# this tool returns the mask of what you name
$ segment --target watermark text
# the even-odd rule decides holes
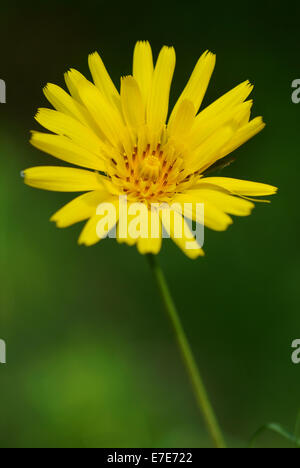
[[[294,339],[291,346],[295,349],[292,354],[291,357],[292,362],[295,364],[299,364],[300,362],[300,339]]]
[[[4,340],[0,339],[0,364],[6,364],[6,344]]]
[[[175,203],[171,204],[163,203],[151,203],[148,207],[145,203],[135,202],[129,202],[126,196],[121,195],[117,203],[105,202],[98,205],[96,213],[99,218],[96,227],[97,236],[101,239],[107,237],[112,238],[129,239],[147,239],[170,238],[179,239],[183,240],[186,249],[190,250],[202,248],[204,241],[204,203]]]
[[[6,102],[6,84],[4,80],[0,79],[0,102],[1,104],[5,104]]]

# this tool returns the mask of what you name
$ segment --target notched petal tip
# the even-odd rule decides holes
[[[164,51],[170,53],[173,57],[174,59],[176,54],[175,52],[175,48],[172,46],[164,45],[161,50],[162,51]]]
[[[263,125],[264,128],[266,124],[265,121],[264,121],[262,116],[259,116],[254,119],[253,120],[257,119],[256,120],[258,125]]]
[[[55,212],[49,219],[49,221],[54,223],[58,228],[63,227],[60,225],[59,218],[57,215],[57,212]]]
[[[120,79],[121,83],[124,82],[128,82],[129,84],[134,83],[136,83],[136,81],[132,75],[122,75]]]
[[[58,88],[58,86],[52,83],[48,82],[45,86],[44,84],[43,90],[42,88],[44,94],[46,95],[47,92]]]
[[[50,109],[42,108],[38,108],[35,114],[34,118],[38,123],[39,121],[39,119],[41,115],[44,112],[50,111]]]
[[[210,59],[215,61],[216,59],[216,53],[213,52],[207,49],[201,56],[202,59]]]
[[[29,143],[33,145],[34,146],[35,146],[35,142],[39,135],[39,134],[43,134],[44,133],[35,130],[31,130],[30,132],[30,136]]]
[[[204,253],[203,249],[187,249],[183,250],[182,248],[182,250],[187,257],[192,260],[194,260],[200,257],[204,257],[205,255],[205,251]]]
[[[139,45],[150,45],[149,41],[146,39],[141,39],[136,42],[136,46]]]
[[[249,79],[246,79],[245,81],[240,84],[240,86],[242,86],[249,87],[253,89],[254,87],[254,83],[253,85]]]
[[[88,55],[89,60],[90,59],[92,59],[96,57],[100,57],[99,53],[96,51],[94,51],[92,52]]]
[[[89,241],[82,239],[79,238],[77,242],[77,243],[79,246],[90,247],[94,245],[95,245],[96,242],[93,241]]]
[[[28,168],[26,169],[21,171],[20,174],[20,175],[23,180],[25,184],[29,185],[31,184],[28,184],[28,172],[33,168]]]

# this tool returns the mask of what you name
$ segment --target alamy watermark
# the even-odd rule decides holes
[[[140,238],[145,239],[172,238],[184,240],[185,248],[189,250],[199,249],[204,243],[204,203],[151,203],[148,207],[145,203],[137,202],[128,202],[127,196],[121,195],[119,198],[118,203],[104,202],[98,205],[96,212],[97,216],[101,217],[96,226],[96,230],[98,237],[102,239],[106,237],[113,238],[117,238],[117,230],[116,226],[118,223],[118,237],[121,239],[136,239]]]
[[[291,87],[295,90],[293,90],[291,95],[291,99],[294,104],[298,104],[300,101],[300,79],[294,79],[291,84]]]
[[[6,364],[6,344],[4,340],[0,339],[0,364]],[[0,79],[0,103],[2,104],[6,103],[6,84],[4,80]]]
[[[0,364],[6,364],[6,344],[4,340],[0,339]]]
[[[1,104],[5,104],[6,102],[6,84],[4,80],[0,79],[0,102]]]
[[[299,364],[300,362],[300,339],[296,339],[292,341],[291,347],[295,349],[292,354],[291,357],[291,359],[294,364]]]

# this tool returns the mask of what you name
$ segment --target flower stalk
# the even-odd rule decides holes
[[[180,352],[187,372],[191,382],[196,399],[197,404],[203,416],[208,431],[216,448],[225,448],[226,446],[221,430],[206,390],[192,351],[185,333],[175,305],[171,295],[163,272],[157,260],[157,256],[151,254],[147,254],[148,260],[162,298],[166,311],[171,323]]]

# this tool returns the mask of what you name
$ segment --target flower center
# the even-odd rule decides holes
[[[162,166],[161,162],[157,156],[155,155],[148,155],[150,156],[146,156],[144,160],[140,163],[139,169],[141,177],[144,181],[148,180],[153,182],[157,181],[160,175],[161,171],[161,166]]]
[[[188,169],[184,163],[186,156],[184,146],[176,144],[166,138],[161,138],[160,142],[147,143],[146,137],[143,141],[137,141],[130,152],[129,147],[122,151],[113,158],[110,156],[111,163],[107,173],[120,193],[126,194],[131,200],[141,201],[149,203],[154,202],[168,202],[173,198],[174,194],[179,192],[192,183],[195,175],[190,175]]]

